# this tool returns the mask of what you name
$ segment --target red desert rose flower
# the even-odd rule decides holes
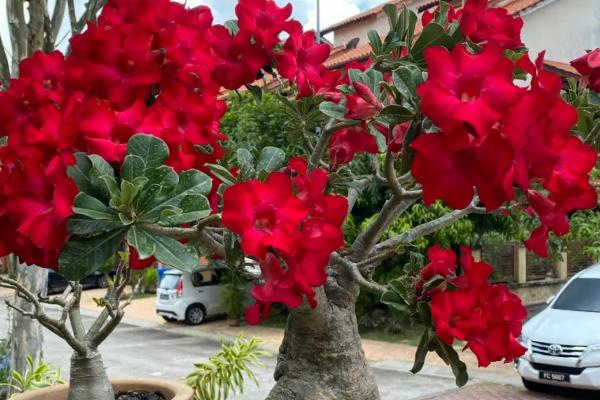
[[[235,36],[231,36],[230,31],[224,26],[218,25],[211,28],[209,38],[214,50],[220,58],[216,65],[213,78],[224,87],[232,90],[237,89],[245,84],[252,83],[256,78],[261,68],[268,64],[269,59],[266,53],[260,45],[251,41],[252,31],[241,29]]]
[[[347,106],[348,110],[344,118],[366,121],[372,119],[380,112],[383,107],[382,103],[374,94],[368,85],[362,82],[354,81],[352,84],[356,95],[346,95],[347,101]]]
[[[502,8],[487,8],[488,0],[467,0],[463,9],[461,19],[460,28],[464,35],[476,43],[494,43],[504,49],[514,49],[524,47],[521,38],[521,30],[523,26],[523,21],[521,17],[514,17],[509,15],[506,9]]]
[[[594,91],[600,93],[600,48],[596,48],[582,56],[570,62],[570,63],[587,81],[589,88]]]
[[[332,137],[329,144],[330,154],[330,167],[334,172],[340,165],[348,163],[353,160],[356,153],[364,153],[377,154],[379,151],[375,138],[361,127],[353,127],[336,131]]]
[[[428,80],[418,87],[418,93],[421,98],[421,111],[439,127],[444,135],[452,138],[450,145],[457,148],[464,147],[481,138],[496,124],[506,110],[520,99],[523,90],[513,85],[514,64],[504,56],[502,50],[494,44],[489,44],[478,54],[471,54],[464,45],[456,45],[451,52],[442,47],[429,47],[424,54],[428,69]]]
[[[290,35],[284,44],[283,51],[276,55],[277,64],[277,70],[284,78],[295,81],[298,87],[298,97],[303,97],[312,95],[317,93],[324,88],[334,86],[334,83],[329,81],[331,73],[322,65],[330,55],[330,47],[325,43],[317,44],[315,38],[315,33],[311,31],[302,33],[301,26],[291,28],[289,32]]]
[[[431,296],[431,312],[436,334],[444,344],[451,345],[457,340],[466,342],[465,348],[471,349],[477,357],[480,367],[487,367],[491,362],[503,360],[509,362],[522,355],[527,350],[517,342],[517,338],[521,332],[522,324],[526,318],[527,312],[520,299],[501,284],[490,284],[488,280],[493,268],[484,262],[475,262],[470,249],[463,245],[461,259],[462,273],[451,281],[456,289],[436,291]],[[444,272],[447,264],[442,263]]]
[[[278,7],[275,1],[271,0],[240,0],[235,9],[238,20],[238,25],[240,29],[244,29],[251,32],[256,40],[263,45],[265,49],[270,51],[279,41],[279,34],[287,28],[292,11],[292,6],[290,2],[283,7]]]
[[[243,237],[241,243],[244,253],[261,259],[265,257],[268,248],[272,247],[288,254],[293,251],[296,241],[296,231],[308,213],[301,201],[294,196],[290,177],[282,173],[272,173],[265,183],[254,180],[231,186],[225,192],[223,196],[223,224],[229,229]]]

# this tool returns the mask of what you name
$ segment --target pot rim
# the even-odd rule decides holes
[[[179,381],[164,379],[147,378],[131,379],[123,378],[121,379],[111,379],[109,380],[112,385],[115,392],[136,390],[145,391],[157,391],[164,395],[169,400],[192,400],[194,392],[190,387]],[[67,396],[69,388],[69,384],[63,384],[30,391],[14,396],[13,400],[44,400],[54,395],[51,399],[62,400],[67,400]],[[56,397],[63,395],[65,397]]]

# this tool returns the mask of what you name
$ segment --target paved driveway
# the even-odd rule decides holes
[[[180,379],[189,373],[195,362],[204,361],[219,351],[220,346],[213,336],[208,339],[202,331],[190,329],[184,326],[170,325],[168,329],[147,321],[131,321],[121,324],[100,349],[110,377],[160,377],[172,379]],[[541,399],[558,400],[582,397],[564,397],[532,396],[518,386],[519,381],[516,374],[493,373],[475,370],[471,372],[474,378],[467,388],[456,391],[454,380],[450,377],[448,368],[434,365],[426,365],[422,373],[416,376],[407,372],[410,368],[410,364],[402,361],[383,361],[372,364],[383,400],[423,400],[427,399],[444,400],[510,400],[514,399],[533,400]],[[274,351],[272,355],[264,358],[265,368],[254,368],[260,383],[258,388],[249,383],[245,394],[230,399],[237,400],[263,400],[274,383],[272,376],[276,360]],[[44,351],[46,361],[62,369],[64,377],[68,377],[70,350],[64,342],[47,331],[44,337]],[[4,336],[7,329],[6,308],[2,302],[0,308],[0,337]],[[83,322],[89,326],[94,319],[87,312]],[[483,384],[484,381],[494,381],[494,385]]]

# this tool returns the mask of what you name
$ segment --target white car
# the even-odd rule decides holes
[[[164,273],[159,285],[155,304],[156,312],[168,321],[184,321],[188,324],[195,325],[201,324],[207,316],[217,315],[223,313],[220,303],[221,295],[224,288],[220,283],[224,269],[202,269],[192,273],[183,272],[176,270],[169,270]]]
[[[520,339],[521,343],[528,348],[526,354],[516,361],[516,366],[525,386],[531,390],[537,390],[547,385],[593,390],[600,390],[600,263],[576,274],[557,294],[548,300],[548,307],[525,324]]]

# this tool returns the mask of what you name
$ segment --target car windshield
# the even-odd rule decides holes
[[[179,281],[180,275],[170,274],[165,274],[161,280],[159,287],[162,289],[176,289]]]
[[[553,306],[554,309],[576,311],[593,312],[600,313],[600,279],[581,278],[577,278],[570,283],[559,296]]]

